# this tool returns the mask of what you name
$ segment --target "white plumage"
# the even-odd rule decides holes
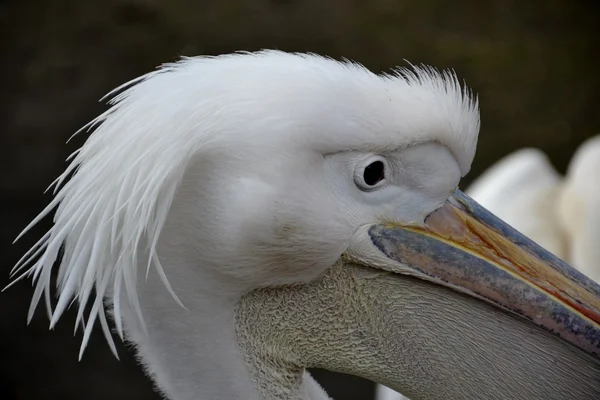
[[[115,353],[106,311],[111,308],[117,335],[134,343],[146,370],[164,394],[172,400],[212,399],[326,399],[326,395],[305,371],[305,367],[317,366],[364,376],[423,397],[480,395],[490,391],[508,396],[533,390],[538,396],[552,395],[560,385],[581,396],[594,395],[599,388],[589,385],[594,341],[599,321],[575,309],[565,309],[580,326],[588,326],[593,335],[577,343],[569,336],[573,327],[555,319],[547,307],[565,307],[565,301],[530,285],[541,301],[518,313],[531,320],[530,310],[543,319],[532,323],[505,313],[508,306],[501,300],[490,306],[472,289],[489,284],[463,275],[462,267],[503,269],[489,252],[476,259],[451,239],[443,240],[445,224],[435,225],[440,218],[460,228],[460,217],[482,222],[482,233],[514,242],[513,231],[498,233],[484,211],[469,212],[461,205],[470,202],[454,189],[468,171],[475,152],[479,126],[478,104],[453,74],[426,68],[401,69],[392,75],[378,76],[356,64],[315,56],[268,51],[212,57],[187,58],[130,82],[112,101],[113,107],[88,125],[96,129],[55,184],[55,199],[25,230],[56,209],[53,226],[18,264],[14,273],[33,277],[35,287],[29,318],[44,295],[52,327],[74,300],[78,303],[77,324],[84,324],[82,355],[96,319]],[[517,262],[552,271],[554,285],[571,285],[575,299],[596,313],[600,290],[542,254],[514,243],[496,252],[524,252]],[[482,377],[466,388],[439,374],[425,387],[420,382],[445,364],[453,364],[457,373]],[[437,239],[421,236],[428,244],[418,251],[390,242],[417,229],[429,229]],[[409,338],[432,319],[437,323],[414,338],[445,349],[437,353],[402,339],[401,330]],[[445,279],[425,270],[438,266],[437,258],[425,263],[428,254],[446,253]],[[58,259],[58,304],[50,308],[51,272]],[[568,372],[547,369],[554,352],[564,358]],[[467,343],[486,343],[486,351],[458,357]],[[502,358],[507,370],[490,369],[486,353]],[[511,348],[511,338],[524,336],[521,344]],[[444,330],[448,338],[454,345],[438,342]],[[493,383],[518,379],[514,387]],[[473,279],[473,285],[460,289],[464,279]],[[549,321],[560,330],[550,335]],[[409,262],[401,257],[425,256]],[[444,286],[470,294],[467,298]]]

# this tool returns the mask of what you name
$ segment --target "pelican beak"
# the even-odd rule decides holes
[[[380,268],[391,272],[415,276],[453,289],[488,302],[495,306],[522,317],[557,335],[595,357],[600,357],[600,286],[505,223],[457,189],[442,207],[430,214],[423,224],[409,226],[391,223],[370,226],[367,232],[369,240],[347,254],[351,261]]]

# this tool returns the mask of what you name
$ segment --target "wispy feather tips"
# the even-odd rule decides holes
[[[154,249],[174,195],[181,172],[185,154],[177,162],[157,164],[157,152],[170,151],[159,139],[162,132],[153,120],[145,124],[136,117],[149,106],[139,99],[149,79],[167,70],[159,70],[133,80],[111,92],[113,107],[78,131],[97,127],[83,147],[70,156],[71,164],[48,188],[54,188],[55,198],[24,230],[15,241],[19,239],[42,219],[56,209],[53,226],[19,261],[10,273],[14,280],[8,287],[26,277],[32,277],[35,288],[28,316],[30,321],[43,295],[52,328],[74,300],[78,302],[76,326],[85,326],[80,357],[88,343],[95,321],[99,319],[104,335],[116,357],[116,349],[107,321],[103,301],[106,294],[113,293],[114,314],[118,335],[123,339],[123,325],[121,319],[121,292],[125,291],[129,304],[135,309],[141,328],[145,328],[136,290],[136,267],[139,248],[148,248],[148,267],[153,266],[177,302],[181,304],[168,282]],[[58,297],[56,308],[52,310],[50,299],[52,267],[59,260],[57,283]],[[94,290],[95,296],[88,315],[84,319],[84,313]],[[61,247],[63,252],[61,261],[59,255]]]

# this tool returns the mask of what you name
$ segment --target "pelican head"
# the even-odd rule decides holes
[[[78,301],[77,324],[84,322],[83,351],[97,320],[114,350],[106,308],[119,336],[133,343],[147,371],[167,397],[173,400],[214,399],[327,399],[326,395],[304,370],[308,367],[319,367],[369,378],[417,399],[526,399],[600,398],[600,287],[502,222],[457,189],[460,178],[468,172],[475,152],[479,129],[478,104],[453,74],[426,68],[401,69],[391,75],[377,76],[357,64],[308,55],[268,51],[212,57],[188,58],[137,79],[114,99],[113,107],[90,124],[97,127],[56,183],[55,199],[32,224],[55,209],[54,224],[16,268],[36,281],[30,315],[44,295],[53,326],[74,299]],[[56,307],[50,307],[51,270],[60,250]]]

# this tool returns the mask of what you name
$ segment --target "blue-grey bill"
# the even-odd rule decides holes
[[[600,286],[584,275],[535,243],[495,216],[462,192],[457,189],[443,206],[428,216],[424,226],[404,226],[396,224],[375,225],[370,228],[369,235],[375,246],[388,257],[415,270],[416,275],[481,299],[503,309],[514,313],[554,333],[593,356],[600,358]]]

